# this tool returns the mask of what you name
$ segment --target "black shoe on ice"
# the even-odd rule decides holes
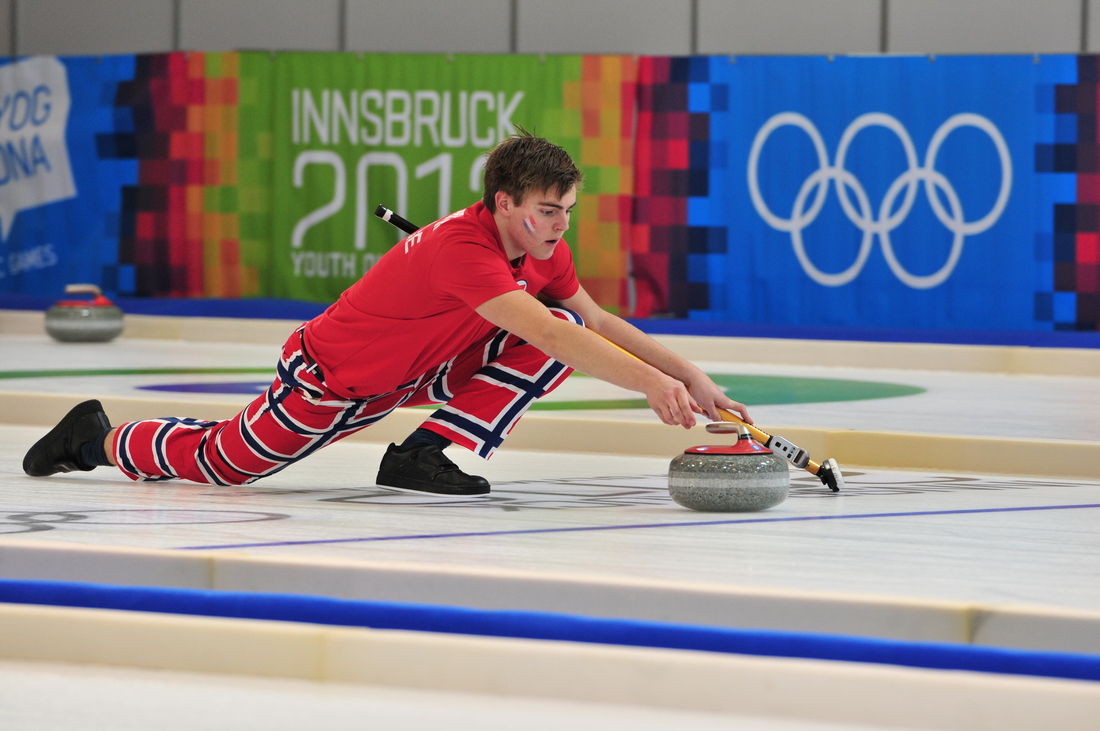
[[[391,442],[381,462],[376,482],[380,485],[436,494],[466,496],[488,494],[491,486],[483,477],[466,474],[435,445],[415,447],[402,452]]]
[[[95,466],[86,466],[80,457],[82,446],[112,428],[99,400],[89,400],[77,405],[46,435],[33,445],[23,459],[23,469],[26,474],[37,477],[51,475],[59,472],[90,471]]]

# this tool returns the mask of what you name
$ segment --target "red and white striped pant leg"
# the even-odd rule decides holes
[[[460,355],[445,367],[442,372],[415,395],[408,404],[444,403],[420,427],[433,431],[487,459],[491,457],[533,402],[561,384],[573,370],[511,333],[500,331],[485,344]],[[548,308],[557,317],[584,326],[580,316],[565,308]]]
[[[113,449],[116,462],[123,473],[135,480],[187,479],[196,482],[220,485],[242,485],[274,473],[326,446],[383,418],[412,393],[411,389],[361,401],[343,399],[330,392],[309,368],[297,332],[286,344],[273,385],[234,418],[219,422],[172,418],[127,423],[118,428]]]

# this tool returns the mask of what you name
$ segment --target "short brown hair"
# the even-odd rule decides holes
[[[495,212],[495,195],[499,190],[508,194],[519,204],[527,193],[553,190],[562,198],[572,187],[581,185],[583,176],[564,149],[542,138],[533,135],[521,127],[516,134],[503,140],[489,152],[484,171],[484,189],[483,202],[490,212]]]

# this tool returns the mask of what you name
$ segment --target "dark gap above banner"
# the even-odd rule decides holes
[[[628,320],[642,331],[652,335],[690,335],[697,336],[913,343],[1070,348],[1100,348],[1100,332],[971,330],[932,330],[782,325],[677,319],[654,318]],[[307,321],[327,309],[327,304],[275,298],[226,299],[152,298],[120,298],[112,300],[127,314],[174,317],[202,317]],[[46,310],[57,300],[51,298],[0,293],[0,310]]]

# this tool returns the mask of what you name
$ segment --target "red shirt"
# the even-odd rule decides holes
[[[391,249],[370,270],[322,314],[308,323],[305,331],[307,348],[323,370],[327,387],[348,398],[361,398],[390,392],[450,360],[495,332],[496,327],[475,312],[475,308],[494,297],[522,288],[532,295],[542,292],[559,301],[573,296],[579,289],[570,249],[562,242],[548,260],[540,261],[525,255],[513,263],[508,260],[492,213],[480,202],[425,227]]]

